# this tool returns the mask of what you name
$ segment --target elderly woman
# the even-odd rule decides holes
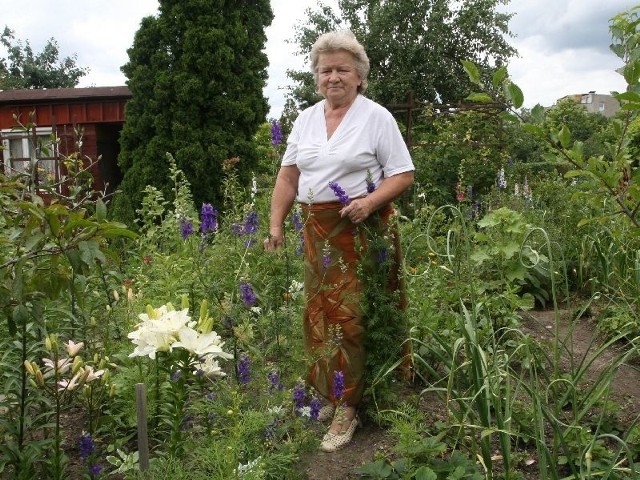
[[[412,185],[414,166],[394,118],[387,110],[362,95],[366,89],[369,61],[364,49],[350,31],[335,31],[320,36],[312,48],[310,58],[317,87],[324,99],[301,113],[294,124],[274,187],[271,206],[270,235],[264,242],[266,250],[274,250],[284,243],[283,224],[294,203],[300,202],[304,221],[305,268],[305,300],[304,326],[305,346],[312,360],[307,382],[328,402],[320,411],[320,420],[334,419],[320,446],[321,450],[331,453],[350,442],[358,422],[356,412],[364,391],[365,365],[364,339],[367,330],[360,305],[363,279],[357,272],[366,239],[360,226],[370,228],[385,228],[393,212],[392,201]]]

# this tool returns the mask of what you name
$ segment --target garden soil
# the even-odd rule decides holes
[[[370,422],[357,430],[352,441],[348,446],[336,453],[324,453],[319,451],[304,457],[299,465],[301,477],[310,480],[349,480],[361,478],[358,472],[359,467],[381,457],[393,458],[394,440],[388,433]],[[611,400],[615,401],[619,408],[617,415],[622,426],[631,424],[640,413],[640,363],[637,355],[631,365],[622,365],[617,374],[612,386]],[[596,326],[588,319],[581,319],[573,326],[572,337],[574,362],[585,358],[590,359],[602,341],[598,336]],[[555,315],[553,311],[533,311],[523,313],[523,330],[538,341],[545,342],[553,340]],[[446,411],[444,403],[435,395],[421,397],[420,405],[430,423],[445,419]],[[595,378],[600,370],[612,362],[617,352],[613,348],[594,361],[586,378]],[[571,328],[571,319],[567,312],[561,312],[558,316],[558,328],[560,337],[565,339]],[[527,480],[538,479],[538,474],[535,459],[531,456],[532,464],[519,470]],[[413,394],[417,394],[420,389],[416,385]],[[563,363],[568,364],[569,358],[565,357]]]

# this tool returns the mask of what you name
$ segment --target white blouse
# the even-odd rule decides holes
[[[329,187],[329,182],[337,182],[351,199],[367,195],[367,178],[368,174],[377,187],[384,178],[416,169],[395,120],[387,109],[359,94],[332,135],[328,140],[324,111],[325,101],[320,102],[302,112],[297,119],[288,138],[287,146],[281,165],[285,166],[296,165],[300,172],[297,200],[306,203],[321,203],[337,201],[337,197]]]

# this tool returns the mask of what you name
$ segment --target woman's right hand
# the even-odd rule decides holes
[[[284,232],[282,227],[271,227],[269,236],[264,240],[263,244],[266,251],[274,251],[281,246],[284,242]]]

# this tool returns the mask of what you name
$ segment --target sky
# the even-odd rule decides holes
[[[589,92],[606,93],[625,90],[624,78],[614,71],[623,64],[610,50],[609,18],[640,4],[640,0],[512,0],[505,10],[514,14],[509,25],[514,37],[508,40],[519,51],[519,56],[511,60],[508,69],[511,79],[524,91],[525,107],[531,107],[538,103],[549,107],[561,96]],[[80,87],[124,85],[126,80],[119,68],[129,60],[126,51],[131,46],[142,17],[157,14],[158,0],[34,0],[21,4],[11,0],[0,0],[0,28],[7,26],[14,31],[16,39],[28,40],[34,52],[40,52],[51,36],[57,41],[61,58],[77,54],[77,66],[90,68],[90,72],[80,80]],[[304,18],[306,9],[316,7],[316,0],[271,0],[275,18],[267,31],[266,51],[270,64],[268,71],[269,79],[264,93],[271,107],[270,116],[278,118],[285,102],[284,89],[289,83],[285,70],[305,68],[303,59],[295,55],[295,45],[289,42],[293,36],[293,27]],[[338,0],[324,0],[325,4],[335,7]],[[0,46],[0,57],[6,54]]]

